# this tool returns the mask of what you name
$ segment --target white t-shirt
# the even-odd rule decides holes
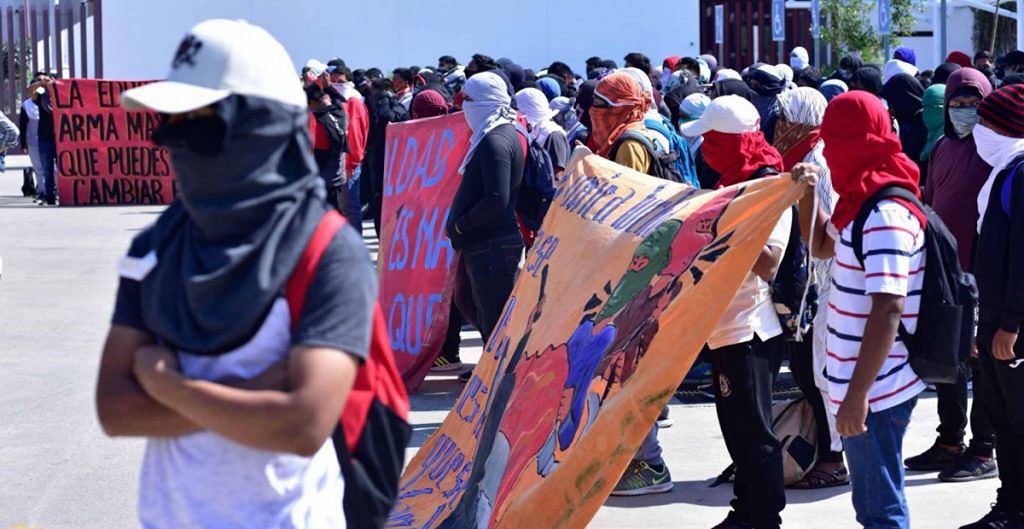
[[[845,397],[859,356],[863,334],[872,303],[870,294],[883,293],[906,297],[901,320],[908,333],[915,333],[925,269],[924,232],[918,220],[905,206],[891,200],[882,200],[865,221],[863,236],[864,268],[858,261],[852,245],[852,222],[844,228],[839,237],[832,223],[828,225],[830,235],[836,239],[836,251],[827,316],[827,376],[829,383],[829,407],[834,415]],[[898,336],[868,395],[871,412],[882,411],[910,400],[927,387],[911,368],[907,349]]]
[[[343,529],[346,525],[342,504],[344,485],[333,442],[329,438],[315,455],[308,457],[250,448],[209,431],[203,431],[180,437],[147,439],[140,481],[139,513],[143,529]],[[196,379],[214,380],[232,377],[251,379],[287,355],[291,344],[290,318],[287,301],[281,297],[275,303],[261,328],[249,343],[231,352],[217,356],[201,356],[179,353],[181,371],[185,376]]]
[[[706,343],[711,350],[754,340],[755,335],[763,341],[782,334],[782,327],[772,302],[769,284],[751,271],[745,279]],[[769,237],[766,246],[777,248],[784,254],[790,237],[792,225],[792,210],[786,210],[780,218]]]

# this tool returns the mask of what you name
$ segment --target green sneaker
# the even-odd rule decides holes
[[[611,494],[615,496],[636,496],[668,492],[672,490],[674,485],[666,465],[662,464],[659,470],[643,461],[632,461]]]

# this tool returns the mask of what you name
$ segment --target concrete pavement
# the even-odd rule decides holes
[[[20,197],[20,170],[0,175],[0,254],[5,262],[0,287],[0,529],[22,526],[41,529],[117,529],[138,527],[135,512],[138,472],[144,442],[138,439],[106,439],[95,418],[93,395],[99,353],[113,304],[116,282],[115,264],[136,232],[154,220],[160,207],[41,208]],[[671,405],[675,426],[660,433],[676,487],[672,493],[640,498],[610,500],[589,526],[596,528],[708,528],[725,518],[731,496],[731,487],[707,488],[708,483],[729,463],[712,405]],[[994,499],[997,480],[956,485],[938,483],[930,473],[909,476],[908,492],[915,528],[953,528],[981,517]],[[784,527],[806,529],[855,529],[848,487],[817,492],[789,491]],[[410,455],[441,422],[462,387],[453,377],[429,379],[413,400],[414,436]],[[906,445],[908,453],[921,451],[931,443],[937,421],[934,394],[926,394],[915,411]],[[480,339],[473,333],[464,334],[464,359],[473,360],[479,355]]]

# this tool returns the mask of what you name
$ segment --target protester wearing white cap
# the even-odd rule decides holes
[[[735,477],[733,510],[719,528],[779,528],[786,501],[780,444],[772,429],[772,396],[773,362],[782,337],[782,328],[772,302],[769,282],[773,280],[791,235],[792,215],[788,210],[777,223],[755,264],[707,341],[713,366],[713,378],[719,422],[728,451],[735,466]],[[760,117],[755,107],[740,96],[721,96],[711,101],[700,119],[683,126],[683,134],[689,137],[705,136],[701,150],[708,165],[721,175],[720,186],[737,185],[754,178],[779,174],[782,169],[782,158],[776,150],[766,142],[760,128]]]
[[[732,69],[724,68],[717,71],[714,78],[715,82],[728,79],[737,80],[742,80],[740,73]]]
[[[326,205],[324,186],[313,161],[305,98],[287,52],[268,32],[243,21],[209,20],[193,27],[178,47],[166,80],[121,93],[122,106],[170,114],[154,133],[154,140],[169,151],[179,195],[151,226],[136,237],[118,269],[121,277],[112,323],[102,357],[96,395],[99,420],[107,435],[147,437],[139,488],[139,519],[143,529],[222,528],[312,529],[347,526],[343,506],[344,482],[332,437],[359,366],[368,355],[371,325],[377,297],[376,280],[363,241]],[[306,279],[312,286],[303,298],[282,295],[316,233],[325,240],[324,252]],[[292,302],[316,309],[303,311]]]
[[[219,101],[233,94],[254,96],[305,108],[306,98],[300,87],[294,82],[295,69],[286,51],[272,36],[260,27],[237,21],[211,20],[196,26],[180,45],[172,63],[172,69],[165,80],[140,87],[122,94],[122,104],[129,109],[148,108],[164,114],[175,114],[192,111]]]
[[[803,46],[797,46],[791,51],[789,64],[795,72],[799,72],[804,69],[810,66],[808,51]]]

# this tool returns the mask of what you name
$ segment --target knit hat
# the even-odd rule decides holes
[[[977,108],[978,115],[983,119],[996,125],[1010,136],[1024,139],[1024,85],[1011,85],[1002,87],[994,91],[987,97],[983,99]]]
[[[895,51],[892,58],[911,64],[916,66],[916,54],[913,49],[906,47],[898,47]]]

